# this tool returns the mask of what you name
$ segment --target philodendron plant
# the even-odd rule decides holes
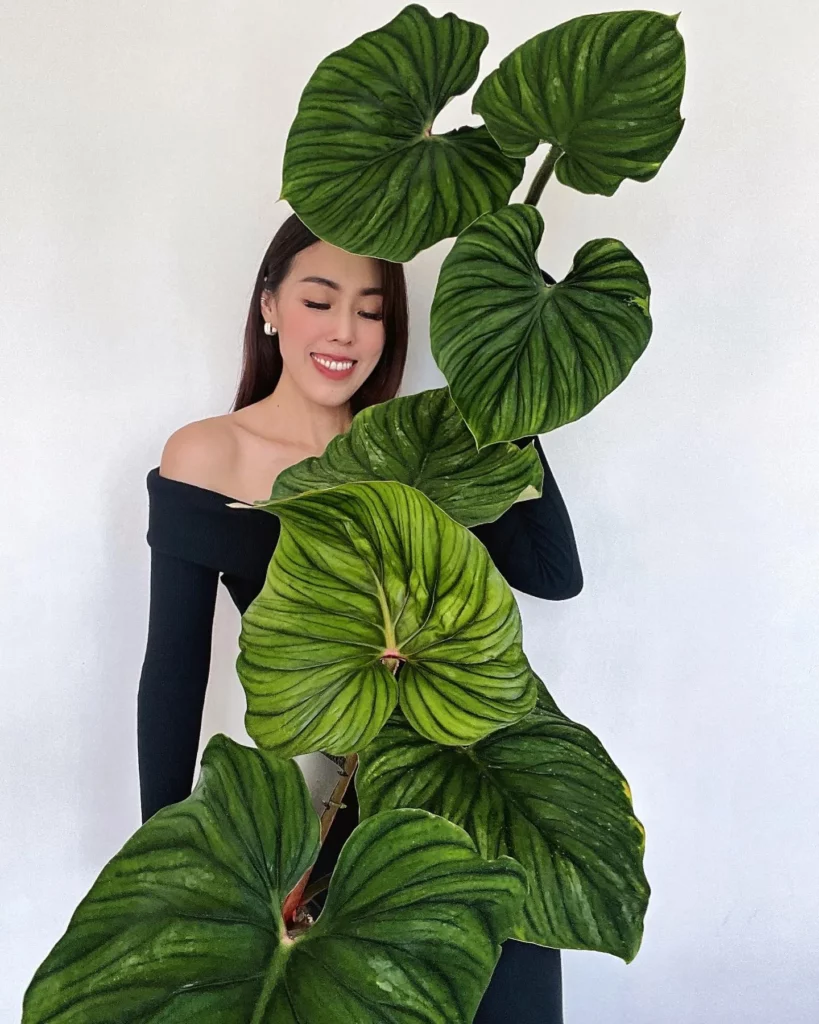
[[[593,734],[561,712],[528,663],[514,594],[470,527],[495,520],[515,502],[539,496],[544,473],[534,445],[513,443],[581,418],[624,380],[650,338],[649,283],[641,264],[622,242],[607,237],[586,242],[561,282],[538,267],[543,221],[535,206],[549,177],[587,194],[612,195],[626,177],[644,183],[655,175],[678,139],[685,61],[675,16],[633,10],[574,18],[525,42],[478,85],[471,108],[484,122],[436,136],[432,122],[448,100],[473,86],[488,35],[481,26],[411,4],[390,22],[322,60],[305,89],[285,147],[282,195],[317,236],[354,253],[405,262],[441,239],[456,236],[441,269],[430,321],[432,352],[448,386],[365,408],[323,454],[283,471],[259,513],[279,516],[282,530],[261,592],[243,616],[237,671],[247,695],[247,727],[256,749],[216,735],[206,749],[194,793],[146,822],[103,870],[27,989],[25,1023],[209,1021],[446,1024],[471,1022],[507,937],[551,947],[607,951],[630,962],[639,948],[649,889],[643,871],[644,837],[626,781]],[[318,918],[306,912],[310,868],[354,770],[362,818],[340,853]],[[346,770],[320,821],[294,756],[314,751],[338,757]],[[550,147],[524,202],[508,205],[529,156],[544,142]]]

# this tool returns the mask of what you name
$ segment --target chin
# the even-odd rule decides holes
[[[361,385],[357,383],[355,387],[342,389],[338,388],[333,388],[331,383],[328,387],[318,390],[311,388],[306,392],[312,401],[327,407],[337,407],[346,404]]]

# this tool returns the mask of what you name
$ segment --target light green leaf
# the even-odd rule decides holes
[[[322,61],[307,84],[287,140],[280,198],[288,201],[301,220],[320,238],[351,252],[402,263],[442,239],[453,236],[481,214],[504,205],[523,176],[524,161],[504,156],[485,127],[464,127],[439,135],[430,132],[435,118],[449,100],[469,89],[476,79],[481,54],[489,38],[484,28],[450,13],[435,19],[424,7],[412,3],[382,28],[366,34]]]
[[[464,527],[494,521],[516,501],[541,496],[544,470],[533,444],[521,449],[509,442],[478,451],[473,437],[452,400],[446,387],[397,398],[363,409],[354,417],[350,430],[331,440],[322,456],[308,458],[278,474],[269,502],[256,502],[254,507],[275,511],[275,501],[310,491],[345,483],[370,480],[394,480],[419,489]]]
[[[515,938],[552,947],[598,950],[632,961],[639,948],[650,889],[643,873],[644,829],[634,814],[628,784],[591,731],[563,716],[541,685],[537,706],[527,717],[471,746],[444,748],[420,737],[397,711],[374,741],[360,755],[356,784],[362,817],[392,808],[419,807],[443,816],[467,830],[484,856],[512,855],[524,866],[529,880],[529,897],[511,935]]]
[[[676,26],[678,16],[646,11],[620,11],[576,17],[538,35],[518,47],[479,85],[471,109],[483,117],[489,130],[507,155],[523,158],[547,141],[561,150],[554,169],[558,181],[584,193],[612,196],[626,177],[643,183],[654,177],[673,148],[685,124],[679,113],[685,78],[684,42]]]
[[[479,218],[460,235],[443,263],[431,311],[431,352],[449,384],[452,397],[480,446],[546,432],[584,416],[623,381],[649,342],[652,326],[649,310],[650,287],[642,265],[622,243],[609,237],[588,242],[576,254],[570,273],[560,282],[550,284],[536,262],[543,229],[541,214],[529,204],[515,204]]]
[[[262,591],[243,615],[237,671],[248,697],[247,730],[258,744],[285,757],[317,750],[340,755],[360,750],[376,735],[398,702],[415,729],[444,745],[471,742],[524,716],[534,704],[537,686],[521,646],[521,622],[514,596],[481,542],[419,491],[399,482],[362,482],[313,491],[272,505],[283,526]]]
[[[527,888],[523,869],[512,858],[482,859],[464,830],[423,810],[395,810],[359,824],[342,849],[319,920],[305,933],[292,939],[283,925],[281,910],[285,897],[313,861],[318,848],[319,822],[299,767],[217,735],[206,748],[199,783],[190,798],[157,812],[106,866],[72,918],[67,930],[35,975],[25,997],[23,1024],[107,1024],[129,1021],[151,1024],[228,1021],[234,1024],[382,1024],[465,1024],[472,1020]]]

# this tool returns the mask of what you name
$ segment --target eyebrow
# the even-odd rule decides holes
[[[309,276],[301,279],[301,282],[309,282],[321,284],[329,287],[335,290],[340,290],[340,286],[338,283],[326,278],[318,276]],[[363,296],[374,295],[383,295],[383,289],[380,287],[362,288],[359,294]]]

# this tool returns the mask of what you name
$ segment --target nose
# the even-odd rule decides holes
[[[356,314],[354,309],[340,307],[336,316],[334,324],[335,331],[334,336],[334,340],[341,344],[351,345],[355,338],[355,318]]]

